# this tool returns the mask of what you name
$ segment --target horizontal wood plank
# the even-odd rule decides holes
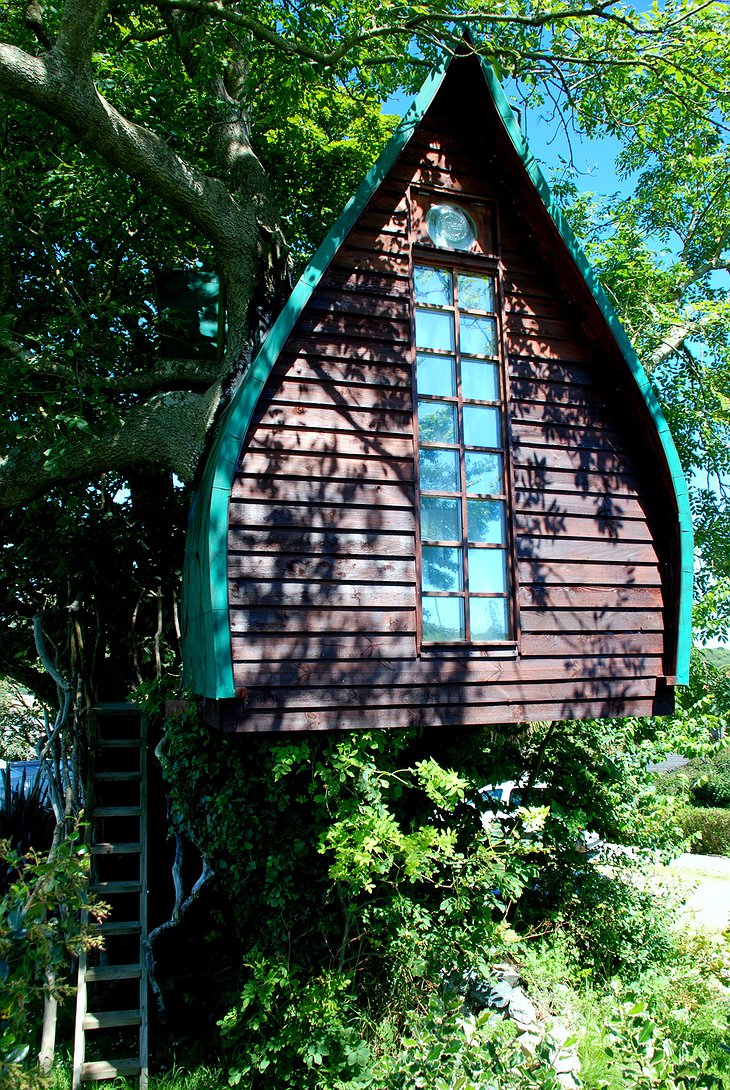
[[[311,405],[326,407],[340,407],[344,409],[384,409],[389,411],[412,412],[413,404],[412,394],[409,389],[375,386],[371,384],[357,385],[353,383],[345,386],[320,379],[319,381],[291,380],[265,388],[262,395],[264,399],[278,404]]]
[[[395,690],[386,683],[364,687],[338,686],[332,688],[301,686],[254,686],[247,692],[246,711],[251,713],[276,708],[290,710],[320,710],[357,707],[437,708],[447,706],[455,708],[536,703],[548,697],[553,702],[653,697],[656,689],[655,678],[626,678],[576,679],[551,682],[548,687],[545,681],[512,683],[493,681],[487,684],[448,685],[435,678],[430,686],[398,686]]]
[[[234,632],[231,642],[235,676],[239,677],[238,670],[247,668],[252,664],[268,664],[279,661],[288,662],[301,662],[304,669],[306,663],[321,661],[332,662],[339,661],[350,662],[411,660],[416,657],[415,633],[392,635],[364,633],[353,635],[343,635],[303,634],[292,640],[257,635],[242,635]]]
[[[415,542],[413,534],[382,533],[377,530],[365,533],[334,531],[323,532],[311,529],[299,529],[295,527],[277,527],[253,529],[232,526],[229,531],[229,541],[235,550],[242,553],[292,554],[296,556],[333,557],[375,557],[412,559],[415,554]]]
[[[533,586],[545,592],[565,586],[578,588],[583,587],[625,588],[630,591],[635,588],[660,588],[662,582],[659,567],[655,564],[607,564],[575,561],[557,561],[549,562],[541,561],[534,566],[528,558],[518,565],[519,579],[522,586]]]
[[[415,501],[412,482],[374,483],[363,480],[340,481],[323,478],[293,480],[277,477],[262,477],[244,476],[239,474],[234,478],[231,494],[232,500],[265,501],[279,503],[312,505],[319,504],[354,507],[405,507],[411,509]]]
[[[291,581],[255,581],[248,578],[237,580],[229,580],[229,596],[231,609],[253,606],[268,606],[276,608],[302,607],[306,610],[323,610],[342,607],[356,609],[389,608],[403,608],[416,609],[416,592],[414,584],[380,583],[345,583],[329,580]]]
[[[370,385],[380,388],[392,389],[401,388],[411,394],[411,367],[401,359],[400,364],[380,362],[361,358],[351,359],[340,359],[334,352],[328,357],[316,352],[307,353],[301,351],[287,356],[282,371],[291,380],[301,379],[311,381],[332,382],[340,385]]]
[[[237,662],[236,685],[240,687],[325,688],[367,686],[390,687],[470,684],[483,686],[498,683],[545,682],[545,663],[539,659],[495,659],[488,656],[439,660],[423,655],[416,661],[388,660],[367,658],[357,661],[332,661],[328,660],[298,661],[287,660],[268,664]],[[613,679],[629,679],[637,677],[656,677],[662,673],[662,661],[660,656],[647,656],[642,657],[608,658],[575,656],[551,663],[554,679],[565,682],[594,682],[603,675]]]
[[[225,732],[277,732],[327,730],[394,729],[424,726],[465,727],[518,722],[609,717],[621,715],[653,715],[657,705],[654,699],[606,697],[584,701],[569,698],[562,702],[545,700],[532,705],[521,703],[476,706],[413,708],[392,707],[387,709],[369,707],[287,712],[283,711],[244,713],[234,716],[224,710],[221,726]]]
[[[580,540],[530,536],[518,536],[516,540],[516,553],[521,562],[528,560],[533,563],[543,561],[578,561],[615,564],[658,564],[658,558],[653,544],[613,541],[602,539]]]
[[[563,513],[556,504],[556,509],[550,512],[530,511],[523,511],[515,513],[515,527],[519,535],[533,535],[553,538],[558,541],[566,538],[610,542],[647,542],[653,540],[651,532],[643,519],[625,519],[616,514],[609,514],[598,512],[594,515],[588,512],[581,516],[575,516]]]
[[[243,455],[237,476],[258,479],[277,477],[277,481],[291,478],[296,479],[339,481],[372,484],[376,482],[402,482],[404,486],[412,482],[414,475],[414,462],[412,457],[400,460],[375,457],[367,458],[322,452],[273,451],[265,452],[246,450]]]
[[[384,608],[380,609],[345,608],[313,609],[308,608],[236,607],[231,605],[230,613],[231,631],[237,635],[245,632],[276,633],[302,633],[306,638],[309,633],[338,633],[353,635],[362,632],[371,634],[386,633],[415,633],[415,611],[411,609]]]
[[[360,508],[343,503],[337,506],[327,503],[302,505],[278,503],[261,503],[232,500],[229,506],[229,526],[298,527],[305,529],[359,530],[372,532],[391,531],[414,531],[414,515],[411,508],[379,507]]]
[[[316,336],[320,338],[333,336],[338,337],[344,335],[357,338],[358,342],[366,343],[371,342],[407,346],[410,341],[410,322],[407,315],[399,318],[371,317],[328,311],[319,312],[309,308],[303,312],[296,324],[296,335],[303,333]]]
[[[408,411],[391,411],[383,408],[355,409],[347,405],[336,407],[321,407],[310,404],[283,404],[273,401],[263,408],[259,418],[261,426],[273,425],[279,428],[311,429],[326,438],[329,433],[353,432],[367,436],[394,435],[408,436],[412,435],[412,413]]]
[[[538,584],[529,584],[521,586],[519,592],[519,600],[522,606],[543,608],[547,611],[570,609],[579,611],[594,610],[600,614],[604,611],[612,613],[620,609],[647,610],[660,610],[663,605],[663,596],[661,587],[635,587],[624,585],[591,587],[583,584],[575,586],[546,582]]]
[[[645,504],[634,495],[612,494],[604,485],[604,490],[596,493],[571,491],[558,493],[557,491],[536,493],[519,487],[515,488],[515,508],[517,513],[524,516],[537,514],[543,517],[559,517],[565,515],[572,515],[588,517],[594,519],[599,523],[609,525],[614,521],[633,520],[647,521]]]
[[[233,578],[244,576],[253,580],[300,580],[308,582],[331,580],[346,583],[378,582],[384,585],[397,584],[414,584],[416,574],[415,559],[399,560],[391,559],[313,556],[292,556],[285,554],[265,554],[257,552],[241,556],[234,553],[229,556],[229,576]]]
[[[663,632],[664,622],[661,612],[642,609],[626,609],[612,611],[604,607],[598,607],[594,609],[549,609],[541,607],[524,607],[520,614],[521,627],[524,634],[544,633],[574,633],[587,632],[591,634],[605,633],[640,634],[647,632]]]
[[[324,453],[401,459],[413,456],[413,439],[383,434],[379,435],[344,431],[323,434],[313,430],[276,426],[259,426],[251,434],[249,450],[289,450],[300,453],[320,452]]]

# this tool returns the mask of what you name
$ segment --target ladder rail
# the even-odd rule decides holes
[[[88,825],[86,831],[87,846],[95,866],[105,861],[113,866],[115,860],[138,858],[138,877],[129,878],[114,872],[100,880],[98,874],[105,876],[104,868],[88,883],[91,890],[106,895],[136,896],[136,918],[113,919],[92,927],[93,931],[111,939],[123,936],[136,939],[137,961],[130,961],[131,949],[122,961],[91,966],[88,952],[79,956],[72,1090],[80,1090],[85,1083],[124,1076],[137,1078],[140,1090],[148,1090],[149,1036],[148,974],[145,949],[148,927],[147,908],[148,860],[147,721],[140,705],[117,703],[97,705],[91,718],[87,797]],[[87,1033],[120,1028],[124,1034],[136,1033],[135,1054],[119,1059],[87,1059]],[[132,997],[127,998],[126,1009],[89,1010],[89,985],[98,984],[111,991],[138,980],[137,1007],[131,1008]],[[100,730],[100,723],[109,728],[122,716],[136,720],[135,737],[112,737]],[[104,752],[107,760],[132,761],[122,756],[124,750],[138,752],[138,767],[134,769],[99,769],[98,756]],[[110,788],[139,794],[132,805],[128,795],[123,806],[118,799],[104,803],[104,788]],[[123,836],[108,836],[97,833],[98,821],[123,822]],[[89,923],[88,911],[84,910],[84,922]],[[123,993],[115,998],[118,1005]]]

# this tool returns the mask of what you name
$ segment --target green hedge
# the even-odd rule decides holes
[[[692,850],[701,854],[730,856],[730,809],[724,809],[716,807],[707,808],[687,807],[680,813],[680,821],[685,835],[701,833],[701,839],[696,840],[692,846]]]

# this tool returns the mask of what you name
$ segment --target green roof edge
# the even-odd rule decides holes
[[[183,657],[187,681],[198,694],[215,700],[235,697],[229,619],[227,569],[228,500],[239,453],[261,391],[297,319],[351,227],[399,155],[442,84],[450,58],[446,59],[427,79],[386,146],[306,268],[240,384],[219,424],[191,509],[183,575]],[[482,59],[481,65],[490,93],[512,143],[549,214],[609,326],[642,395],[657,430],[674,487],[680,525],[680,594],[675,672],[679,684],[689,683],[693,565],[693,534],[687,486],[674,442],[653,388],[609,300],[551,192],[519,128],[514,113],[491,67]]]
[[[674,441],[653,387],[605,291],[598,280],[562,211],[556,202],[537,162],[530,151],[507,98],[493,70],[485,61],[481,60],[482,69],[493,99],[509,137],[541,199],[609,326],[651,415],[664,452],[675,493],[680,529],[680,578],[675,673],[678,684],[688,685],[692,630],[691,626],[694,564],[694,537],[687,484]]]

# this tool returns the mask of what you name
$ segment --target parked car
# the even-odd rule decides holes
[[[525,805],[541,805],[539,795],[533,796],[533,792],[537,793],[546,789],[548,785],[539,781],[528,787],[527,776],[516,780],[505,781],[496,785],[487,785],[480,790],[478,806],[482,825],[486,830],[496,820],[508,829],[516,822],[519,808]],[[603,843],[599,834],[590,830],[582,830],[575,844],[576,851],[591,858],[599,852]]]

